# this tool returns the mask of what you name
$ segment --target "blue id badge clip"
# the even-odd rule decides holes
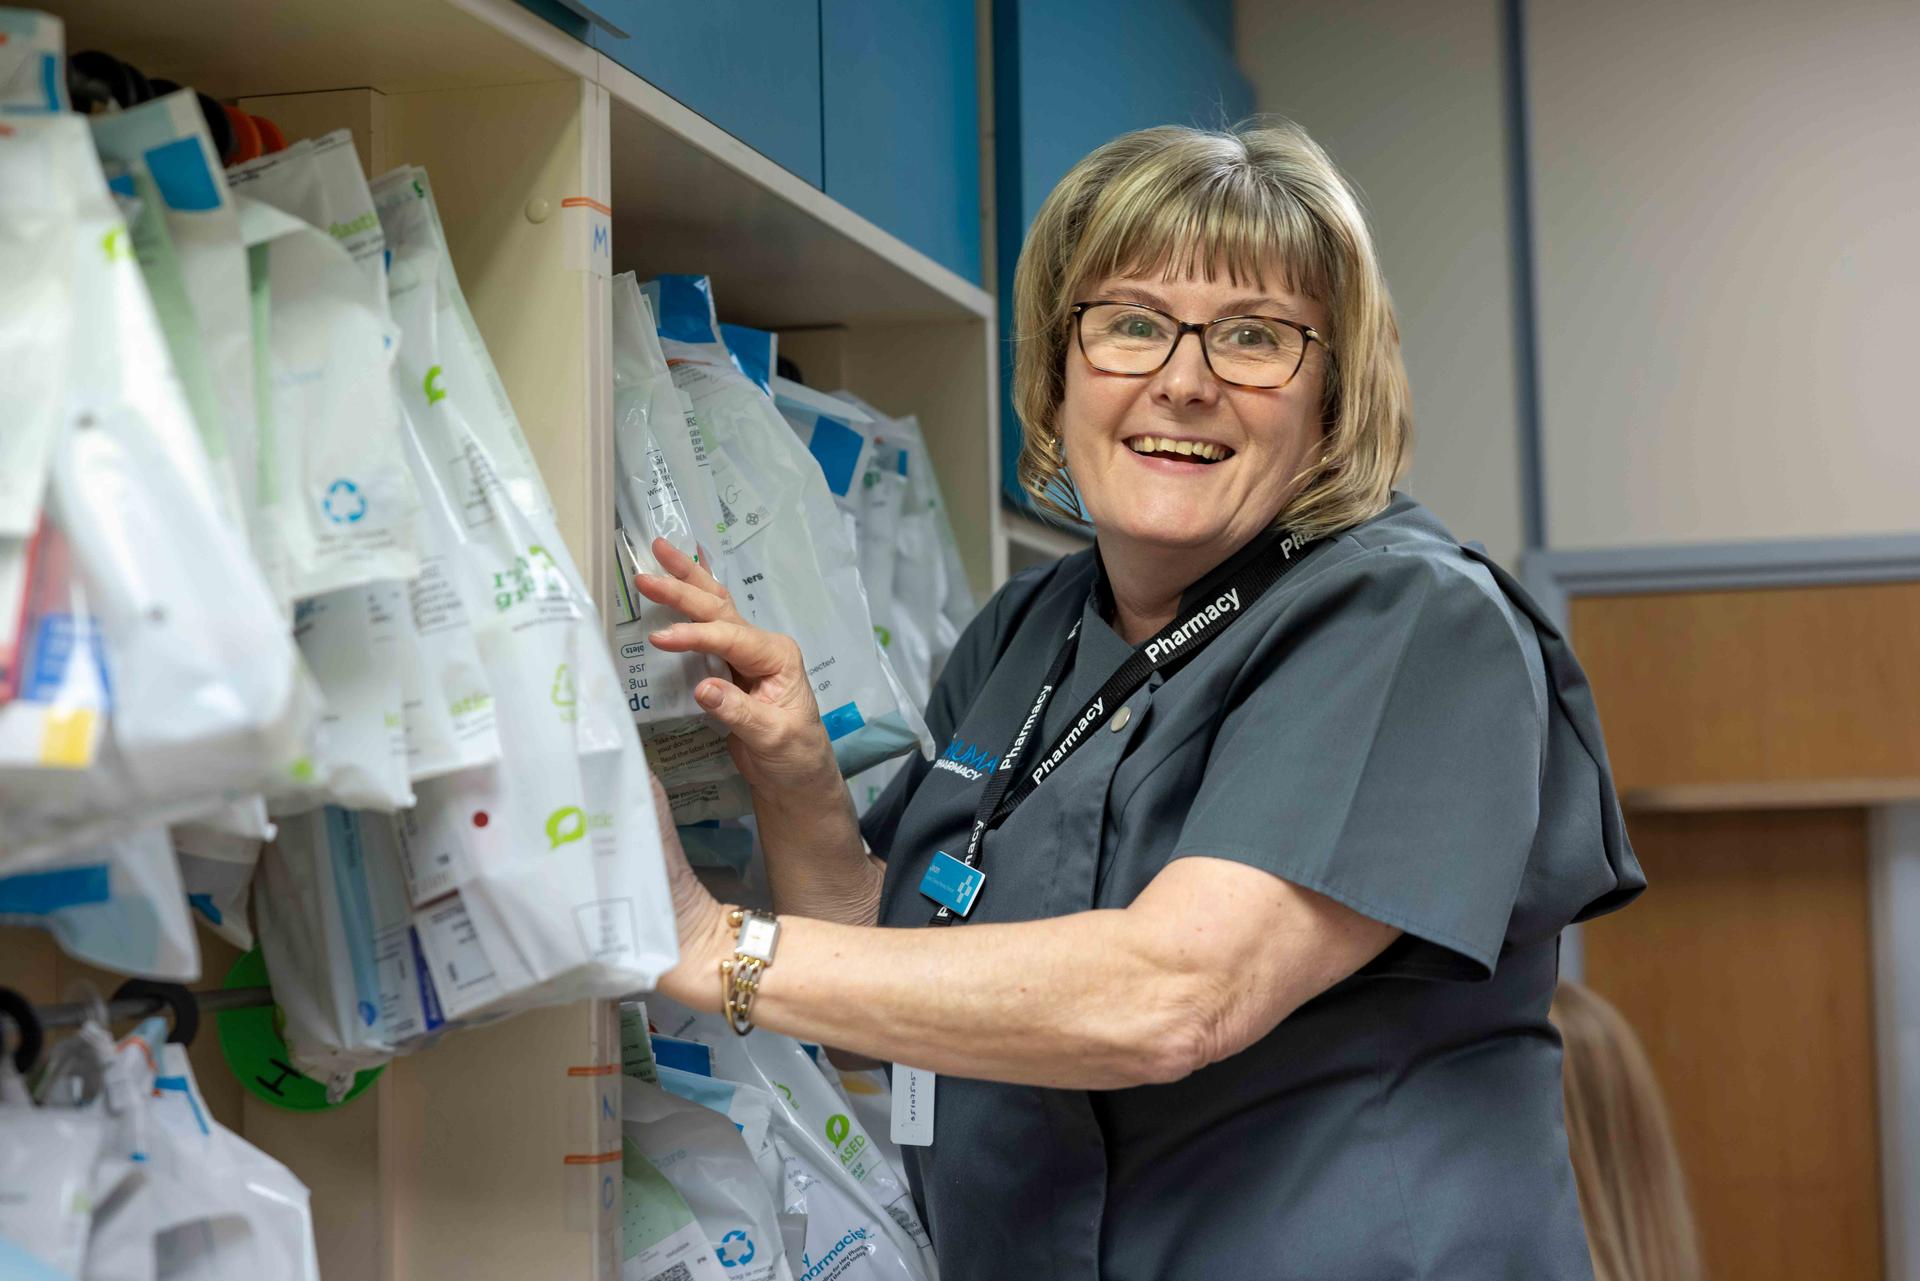
[[[937,852],[919,886],[919,890],[925,897],[963,917],[968,915],[984,883],[984,872],[969,866],[963,861],[943,852]]]

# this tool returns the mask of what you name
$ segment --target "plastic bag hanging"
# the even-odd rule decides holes
[[[442,393],[409,421],[424,457],[462,522],[449,567],[480,599],[473,629],[494,696],[502,755],[499,763],[421,782],[400,829],[410,899],[427,964],[448,1016],[648,988],[678,955],[648,776],[590,597],[558,532],[550,499],[457,283],[424,172],[409,168],[377,182],[376,199],[393,255],[393,291],[435,290],[431,342],[409,331],[401,356],[405,383]]]
[[[779,415],[770,397],[740,372],[719,340],[709,285],[703,277],[670,276],[646,283],[676,385],[690,396],[701,427],[712,440],[715,484],[723,500],[730,580],[753,585],[734,594],[741,612],[756,625],[794,637],[802,650],[842,772],[849,774],[918,747],[927,756],[934,750],[919,710],[908,705],[873,637],[854,550],[816,464]]]
[[[656,333],[653,317],[632,272],[615,277],[612,285],[615,455],[618,476],[615,494],[627,558],[636,572],[657,575],[663,573],[651,550],[654,538],[663,538],[687,556],[699,559],[703,554],[692,512],[703,507],[701,491],[712,484],[684,414]],[[655,652],[645,638],[650,631],[678,620],[677,614],[633,593],[629,596],[634,618],[616,623],[615,638],[626,678],[629,707],[636,721],[649,724],[705,718],[691,693],[702,679],[724,674],[724,666],[704,654]]]
[[[117,832],[181,818],[263,788],[303,767],[317,709],[281,617],[243,541],[222,516],[212,472],[182,396],[121,216],[108,193],[86,124],[78,117],[26,117],[11,122],[0,148],[34,154],[67,207],[75,298],[101,320],[90,342],[75,347],[46,507],[71,546],[73,572],[93,616],[111,704],[97,760],[37,770],[0,759],[0,844],[12,858],[105,839]],[[59,745],[84,732],[89,722],[68,718],[44,727]]]
[[[268,394],[261,398],[255,547],[264,566],[286,602],[375,581],[407,581],[419,572],[415,519],[420,499],[403,453],[398,407],[388,373],[393,356],[386,300],[365,269],[323,230],[247,195],[251,187],[234,176],[242,233],[248,247],[255,345]]]
[[[237,213],[195,93],[184,89],[127,110],[90,117],[96,146],[105,162],[123,165],[139,204],[131,229],[136,253],[229,520],[245,532],[258,481],[255,367],[249,312],[248,262]]]

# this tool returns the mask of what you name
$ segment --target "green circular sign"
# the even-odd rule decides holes
[[[222,1011],[216,1015],[220,1046],[230,1069],[248,1091],[276,1106],[300,1112],[324,1111],[352,1100],[368,1087],[384,1069],[384,1065],[358,1073],[351,1089],[339,1105],[328,1102],[324,1085],[298,1072],[291,1064],[291,1056],[283,1037],[284,1017],[277,1005]],[[261,952],[257,948],[241,956],[228,973],[223,985],[226,989],[267,986],[268,974]]]

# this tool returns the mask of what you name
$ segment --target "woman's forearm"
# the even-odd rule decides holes
[[[949,928],[881,929],[789,916],[752,1008],[754,1020],[777,1031],[875,1059],[902,1062],[944,1074],[1065,1088],[1116,1088],[1178,1079],[1251,1045],[1304,1003],[1359,970],[1399,936],[1399,930],[1257,868],[1227,860],[1192,856],[1171,861],[1126,909],[1090,911],[1018,924],[964,924]],[[661,981],[666,995],[708,1011],[720,1008],[719,962],[732,955],[735,937],[723,911],[709,900],[697,919],[683,913],[682,964]]]
[[[850,792],[830,763],[815,785],[807,788],[784,788],[778,793],[755,791],[755,816],[775,909],[779,912],[854,925],[871,925],[877,918],[884,866],[864,851]]]
[[[1206,968],[1152,944],[1125,911],[1095,911],[1030,923],[913,930],[854,927],[785,915],[778,955],[762,979],[752,1016],[762,1026],[878,1060],[906,1062],[938,1073],[1067,1088],[1112,1088],[1178,1078],[1205,1062]],[[691,973],[710,976],[733,947],[732,930],[722,925],[710,931]],[[695,978],[710,990],[693,994],[704,1009],[718,1007],[719,980]]]

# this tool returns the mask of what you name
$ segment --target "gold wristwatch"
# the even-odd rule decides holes
[[[720,963],[723,994],[723,1010],[735,1034],[744,1036],[752,1030],[751,1009],[762,973],[773,962],[781,925],[772,913],[753,909],[735,908],[728,913],[728,922],[738,930],[734,956]]]

